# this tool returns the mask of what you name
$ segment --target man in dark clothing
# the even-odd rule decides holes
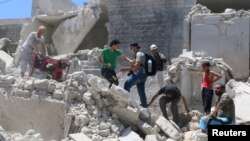
[[[168,117],[166,109],[166,104],[171,102],[171,111],[173,115],[173,121],[177,124],[179,125],[180,121],[179,120],[179,116],[178,109],[177,105],[180,100],[181,99],[182,99],[186,110],[188,114],[190,110],[189,110],[187,105],[186,100],[181,94],[180,90],[175,86],[171,85],[167,85],[159,90],[156,95],[153,96],[151,101],[148,105],[148,106],[152,104],[157,97],[163,94],[159,101],[160,108],[164,117],[167,119],[168,119]]]
[[[150,48],[152,55],[154,58],[156,64],[156,68],[157,72],[154,78],[155,79],[157,79],[159,85],[159,89],[160,88],[164,86],[164,76],[163,72],[166,67],[166,64],[167,60],[165,56],[161,53],[158,50],[158,48],[156,44],[152,44],[150,47]]]

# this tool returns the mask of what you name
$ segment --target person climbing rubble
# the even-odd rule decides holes
[[[215,93],[218,97],[216,104],[215,109],[212,113],[206,116],[201,118],[200,123],[200,127],[203,133],[206,133],[207,131],[207,125],[220,125],[233,124],[236,122],[235,119],[235,105],[233,100],[230,95],[225,92],[225,86],[222,84],[217,84],[215,87]]]
[[[166,105],[169,103],[171,103],[171,111],[173,115],[173,120],[178,126],[182,127],[179,116],[178,107],[177,105],[181,98],[183,102],[187,113],[191,112],[190,111],[187,104],[186,100],[184,96],[182,96],[180,91],[176,86],[172,85],[166,85],[157,92],[152,98],[149,104],[147,105],[149,106],[153,103],[156,98],[161,95],[164,94],[160,99],[159,102],[160,108],[164,117],[169,120],[166,109]]]
[[[154,57],[156,65],[156,71],[157,69],[156,77],[158,81],[159,86],[160,88],[164,86],[164,76],[163,71],[166,67],[165,68],[167,60],[165,56],[163,55],[165,54],[160,53],[158,50],[158,48],[156,44],[152,44],[150,47],[151,52],[153,57]]]
[[[145,83],[147,79],[145,68],[143,67],[145,63],[145,55],[144,53],[139,51],[140,47],[138,44],[139,43],[134,43],[130,45],[130,50],[132,50],[134,52],[135,60],[134,60],[132,65],[128,67],[124,67],[119,70],[122,72],[129,72],[129,76],[124,85],[124,89],[129,92],[130,92],[131,87],[135,85],[137,86],[137,90],[140,98],[141,104],[142,107],[146,108],[147,106],[147,100],[145,90]]]
[[[208,116],[210,114],[212,102],[214,93],[213,90],[213,86],[214,82],[218,81],[222,76],[222,75],[212,71],[210,71],[210,62],[206,61],[202,63],[203,76],[202,77],[202,99],[203,103],[204,111]]]
[[[44,26],[39,26],[38,31],[36,32],[31,32],[28,37],[24,43],[21,48],[20,63],[21,73],[21,77],[24,77],[26,71],[29,66],[29,77],[32,76],[32,75],[34,71],[33,67],[34,63],[34,56],[35,54],[39,54],[43,56],[47,55],[46,54],[46,50],[44,42],[44,38],[43,36],[46,30],[46,27]]]
[[[123,55],[122,54],[118,49],[120,46],[120,41],[118,40],[114,40],[110,43],[110,47],[103,50],[101,54],[98,58],[102,65],[101,69],[101,73],[104,78],[108,80],[110,84],[109,87],[110,89],[112,85],[112,84],[119,85],[119,82],[115,71],[117,60],[118,57],[122,57],[120,58],[129,62],[132,62],[132,60],[127,57]]]

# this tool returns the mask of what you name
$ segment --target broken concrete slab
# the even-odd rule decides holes
[[[52,37],[56,49],[58,54],[63,54],[75,52],[83,40],[84,38],[100,18],[99,15],[100,11],[97,11],[99,10],[88,8],[90,9],[85,9],[80,11],[76,17],[66,20],[59,25],[59,26],[54,33]]]
[[[236,117],[244,121],[250,121],[250,115],[247,113],[250,113],[250,108],[247,106],[250,101],[250,87],[249,83],[238,82],[234,80],[230,80],[227,84],[226,87],[226,91],[233,97],[235,106]]]
[[[175,140],[178,140],[180,137],[181,136],[179,131],[167,120],[162,116],[160,116],[156,122],[156,123],[162,130],[166,135]]]
[[[145,141],[158,141],[158,138],[157,140],[156,135],[147,135],[145,139]]]
[[[65,103],[60,102],[43,100],[35,99],[25,99],[18,97],[12,98],[11,100],[6,98],[7,97],[2,94],[0,94],[0,107],[1,115],[5,115],[5,117],[4,118],[0,118],[0,125],[1,125],[5,128],[10,131],[20,132],[23,133],[32,128],[36,130],[38,132],[42,134],[45,140],[50,140],[54,139],[59,140],[63,138],[63,135],[64,129],[59,126],[64,124],[64,119],[65,115],[66,107]],[[31,114],[26,114],[28,113],[33,113]]]
[[[34,81],[34,85],[36,89],[40,89],[47,90],[49,83],[50,82],[46,79],[42,79],[44,80],[36,80]]]
[[[119,138],[120,141],[143,141],[143,140],[138,134],[131,130],[131,128],[126,128],[128,129],[125,129],[121,136]]]
[[[92,141],[90,138],[83,133],[77,133],[75,134],[69,134],[69,137],[74,141]]]
[[[68,11],[76,9],[78,7],[70,0],[52,0],[54,1],[46,0],[33,0],[32,11],[32,16],[44,14],[55,13],[59,11]]]
[[[14,60],[12,57],[2,50],[0,50],[0,64],[1,62],[0,70],[5,73],[6,69],[9,67],[13,66]]]

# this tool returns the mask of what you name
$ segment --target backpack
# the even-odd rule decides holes
[[[146,54],[145,55],[145,61],[144,66],[146,73],[147,76],[154,76],[156,73],[157,72],[155,58],[154,60],[153,56]]]

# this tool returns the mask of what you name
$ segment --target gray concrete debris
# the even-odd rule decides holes
[[[35,141],[43,141],[43,139],[40,133],[36,133],[35,131],[31,129],[26,132],[27,133],[23,135],[19,133],[12,132],[6,131],[0,126],[1,130],[0,131],[0,140],[3,141],[32,141],[30,140]]]
[[[143,140],[138,134],[134,132],[129,128],[125,129],[121,136],[120,138],[119,136],[119,140],[122,141],[143,141]]]
[[[9,67],[13,67],[13,58],[8,54],[2,50],[0,50],[0,71],[2,74],[6,74],[8,72],[6,72]]]
[[[50,82],[46,79],[42,79],[44,80],[36,80],[34,81],[34,85],[36,89],[42,89],[47,90],[49,83]]]
[[[179,140],[181,138],[181,134],[171,123],[162,116],[160,116],[156,122],[156,124],[160,127],[163,132],[171,138],[175,140]]]
[[[147,135],[145,139],[145,141],[158,141],[158,138],[157,140],[156,135]]]
[[[226,88],[226,92],[230,94],[233,98],[234,99],[235,107],[236,117],[240,119],[241,120],[246,121],[250,121],[250,117],[248,113],[250,113],[250,108],[247,106],[250,101],[250,86],[249,82],[244,82],[246,83],[240,82],[238,82],[234,80],[231,80],[227,83]]]
[[[83,133],[77,133],[75,134],[70,134],[69,137],[74,141],[92,141],[90,138]]]

